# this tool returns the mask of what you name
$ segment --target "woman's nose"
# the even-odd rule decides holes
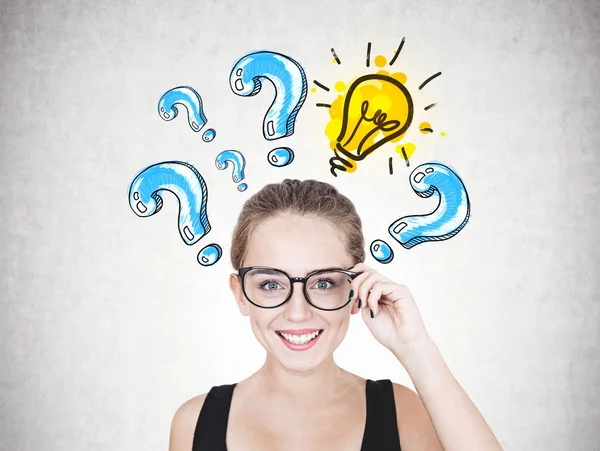
[[[285,303],[286,311],[296,316],[304,316],[311,313],[312,306],[309,303],[304,293],[303,287],[301,283],[292,283],[292,293],[289,300]]]

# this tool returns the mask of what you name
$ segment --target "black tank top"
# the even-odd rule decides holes
[[[366,421],[361,449],[361,451],[401,451],[397,424],[395,403],[392,382],[388,379],[374,381],[367,378],[366,383]],[[192,451],[227,451],[226,444],[226,435],[229,412],[234,388],[236,384],[213,386],[207,395],[199,415],[194,434]]]

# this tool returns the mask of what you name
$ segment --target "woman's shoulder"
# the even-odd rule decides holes
[[[398,383],[392,381],[392,385],[394,393],[394,398],[399,398],[403,400],[408,399],[408,400],[413,399],[413,401],[415,397],[419,397],[415,391],[408,387],[402,384]]]
[[[171,425],[169,447],[169,451],[188,451],[192,449],[193,443],[193,438],[199,415],[208,393],[203,393],[186,401],[178,407],[173,417]]]
[[[429,416],[419,395],[409,387],[396,383],[392,382],[396,412],[397,422],[399,434],[403,439],[402,449],[421,449],[442,450]]]
[[[392,382],[393,391],[396,410],[399,422],[405,415],[420,409],[423,405],[420,396],[412,389],[404,385],[398,383]]]
[[[422,415],[422,413],[426,413],[424,406],[420,397],[414,390],[404,385],[398,383],[392,382],[396,410],[399,427],[405,423],[415,419],[414,417]]]

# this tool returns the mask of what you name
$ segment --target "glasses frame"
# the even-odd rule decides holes
[[[252,304],[260,308],[269,309],[277,308],[288,302],[293,294],[293,283],[297,282],[302,283],[304,296],[307,302],[312,306],[320,310],[327,311],[333,311],[341,309],[348,305],[351,300],[351,298],[343,305],[339,307],[331,309],[326,309],[319,307],[312,303],[306,289],[306,285],[309,278],[320,273],[332,272],[333,271],[342,273],[348,276],[353,280],[361,273],[354,272],[338,268],[330,268],[314,270],[304,277],[292,277],[284,271],[276,268],[265,266],[251,266],[249,267],[239,268],[238,275],[240,278],[243,292],[247,300]],[[250,299],[246,292],[244,282],[244,277],[252,269],[259,269],[274,270],[280,272],[288,278],[290,282],[290,290],[286,299],[276,306],[268,307],[262,306],[257,304]]]

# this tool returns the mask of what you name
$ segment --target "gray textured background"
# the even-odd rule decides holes
[[[0,183],[0,450],[166,450],[171,416],[182,402],[216,385],[238,381],[256,369],[264,356],[227,289],[229,237],[241,202],[265,183],[286,177],[317,178],[334,183],[354,200],[364,220],[367,242],[382,237],[396,249],[395,262],[384,267],[370,259],[366,262],[411,287],[430,332],[456,376],[480,409],[507,450],[597,450],[600,419],[599,270],[598,96],[600,3],[591,1],[339,2],[139,2],[127,0],[119,2],[3,1],[0,12]],[[373,42],[373,54],[391,55],[403,35],[408,40],[396,66],[407,74],[409,90],[440,69],[444,74],[415,97],[420,105],[439,102],[426,118],[448,137],[418,137],[414,164],[437,158],[459,171],[471,195],[473,217],[465,229],[451,240],[404,250],[386,234],[387,226],[400,216],[425,212],[436,204],[416,197],[406,183],[408,172],[397,158],[395,176],[387,174],[387,160],[394,148],[381,149],[353,174],[333,180],[327,168],[326,112],[313,104],[330,100],[324,93],[310,94],[299,115],[294,136],[281,140],[296,151],[296,162],[283,169],[270,168],[264,156],[273,147],[262,138],[262,117],[271,101],[268,91],[252,99],[236,97],[228,87],[228,74],[235,60],[250,50],[267,49],[289,54],[302,63],[309,77],[331,85],[363,72],[366,42]],[[210,235],[190,248],[177,235],[175,199],[166,197],[163,212],[143,220],[133,214],[126,199],[129,184],[138,171],[153,163],[174,159],[189,161],[201,171],[209,187]],[[359,375],[412,384],[398,362],[370,336],[361,319],[354,316],[348,336],[335,355],[341,365]],[[166,90],[186,83],[201,92],[209,124],[217,130],[217,139],[205,145],[181,117],[169,123],[159,119],[155,105]],[[246,154],[248,192],[238,193],[229,173],[214,168],[216,153],[234,147]],[[225,255],[216,266],[202,269],[194,260],[199,248],[213,241],[222,245]],[[330,47],[336,47],[343,66],[332,65]]]

